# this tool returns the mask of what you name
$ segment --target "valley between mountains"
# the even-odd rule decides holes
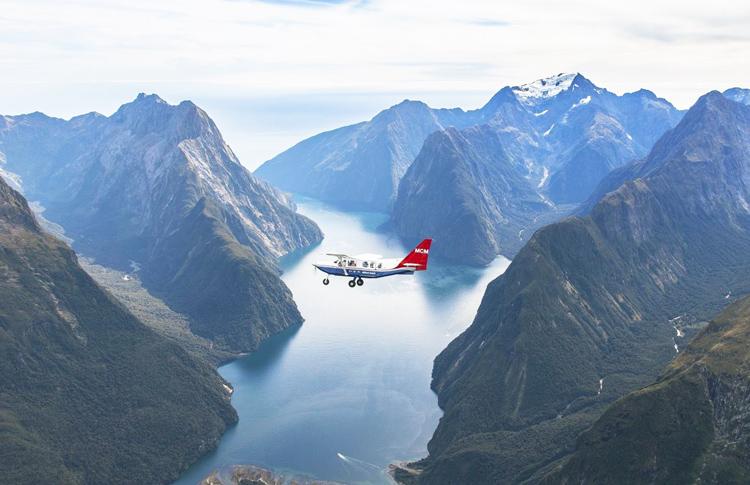
[[[706,93],[686,112],[646,89],[618,95],[577,73],[561,74],[502,89],[478,110],[434,109],[418,101],[404,101],[363,122],[313,136],[280,153],[252,173],[243,167],[208,114],[189,100],[173,105],[154,95],[141,94],[109,116],[91,113],[64,120],[36,113],[0,117],[0,431],[0,481],[11,483],[169,483],[206,477],[201,462],[231,464],[231,473],[213,469],[208,483],[239,483],[242,476],[274,477],[264,466],[294,479],[381,483],[389,460],[392,478],[403,484],[512,483],[744,483],[750,478],[750,444],[747,328],[750,317],[750,92],[740,88]],[[396,254],[427,236],[434,238],[429,276],[355,289],[322,286],[306,265],[325,237],[353,252],[365,243]],[[269,440],[229,446],[256,431]],[[232,364],[226,380],[217,365],[250,354]],[[305,457],[286,467],[283,456],[296,453]],[[357,452],[333,451],[340,441]],[[315,434],[305,442],[292,429]]]

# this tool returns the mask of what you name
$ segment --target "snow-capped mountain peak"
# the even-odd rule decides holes
[[[522,103],[529,104],[533,104],[544,99],[549,99],[570,88],[577,75],[576,73],[561,73],[556,75],[534,81],[530,83],[519,86],[512,87],[513,92]]]

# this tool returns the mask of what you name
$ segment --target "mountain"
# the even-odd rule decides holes
[[[452,254],[460,255],[464,263],[483,264],[493,260],[500,251],[512,253],[518,250],[523,243],[523,233],[532,222],[530,215],[551,212],[551,205],[526,182],[526,166],[516,161],[505,152],[502,137],[487,125],[482,125],[460,131],[452,128],[434,133],[426,141],[422,150],[404,179],[394,211],[394,229],[404,240],[417,240],[424,235],[432,236],[437,242],[433,253],[447,258]],[[420,204],[422,211],[408,210],[414,204]]]
[[[471,144],[458,151],[455,144],[443,143],[440,137],[428,137],[420,153],[403,178],[393,212],[391,225],[402,239],[410,242],[426,234],[436,239],[434,255],[474,264],[487,264],[499,253],[511,258],[537,228],[560,217],[587,198],[609,172],[631,160],[644,156],[659,136],[676,124],[681,115],[672,105],[645,90],[618,96],[598,87],[579,74],[562,74],[521,86],[504,88],[473,116],[483,124],[462,129]],[[457,208],[450,212],[434,210],[438,193],[444,200],[442,206]],[[465,165],[473,167],[463,177],[454,176]],[[462,241],[459,250],[455,244],[440,243]]]
[[[645,160],[638,160],[613,170],[602,179],[586,201],[585,201],[576,209],[576,213],[585,214],[589,212],[604,195],[614,190],[627,181],[632,180],[645,175],[644,166]],[[733,88],[724,91],[723,95],[729,99],[746,105],[750,104],[750,90],[741,88]]]
[[[560,150],[562,162],[559,168],[550,177],[547,189],[548,196],[557,203],[579,203],[587,197],[602,178],[612,170],[630,161],[644,156],[661,134],[675,125],[679,118],[679,113],[667,102],[644,90],[619,97],[602,90],[582,98],[577,103],[584,103],[562,117],[563,126],[558,133],[558,140],[551,140],[552,151]]]
[[[625,182],[636,178],[643,175],[642,171],[644,160],[638,160],[613,170],[602,179],[586,201],[585,201],[576,209],[576,213],[581,214],[587,214],[605,194],[616,189]],[[724,96],[734,101],[744,104],[750,104],[750,90],[739,88],[733,88],[723,92]]]
[[[42,232],[24,198],[0,179],[0,360],[0,483],[37,483],[86,484],[164,483],[176,479],[179,473],[215,445],[226,427],[237,420],[229,401],[229,390],[208,364],[190,357],[183,349],[152,332],[97,285],[79,266],[75,254],[63,243]]]
[[[263,164],[255,174],[286,190],[314,197],[347,208],[365,209],[385,212],[389,210],[395,198],[400,179],[419,151],[425,138],[430,134],[449,126],[462,125],[465,113],[459,109],[432,109],[422,102],[406,100],[379,113],[371,120],[319,134],[303,141]]]
[[[482,108],[469,111],[458,109],[433,109],[421,102],[405,101],[378,114],[372,120],[320,134],[303,141],[263,164],[255,173],[284,189],[312,196],[344,207],[389,212],[397,198],[400,182],[430,134],[450,127],[463,128],[486,124],[494,127],[505,143],[505,152],[527,165],[533,182],[556,203],[570,203],[583,201],[599,180],[611,169],[645,154],[662,133],[676,124],[681,115],[670,103],[645,90],[618,96],[598,87],[579,74],[560,74],[524,85],[503,88]]]
[[[738,88],[731,88],[723,92],[723,95],[732,100],[746,105],[750,104],[750,89]]]
[[[317,243],[323,235],[313,222],[295,213],[294,205],[287,197],[243,168],[208,115],[190,101],[171,106],[155,95],[141,95],[109,117],[93,113],[63,121],[39,113],[3,117],[0,126],[0,165],[20,182],[26,197],[44,206],[44,217],[62,226],[78,252],[96,259],[98,263],[120,269],[135,268],[147,289],[190,318],[192,331],[232,351],[251,351],[264,338],[302,320],[289,291],[279,277],[275,262],[277,256]]]
[[[750,298],[745,297],[722,312],[668,366],[656,382],[617,401],[579,438],[575,452],[562,468],[546,478],[547,483],[716,483],[748,483],[750,479],[750,398],[748,391],[750,384]]]
[[[605,195],[586,216],[572,217],[540,229],[520,251],[505,273],[489,285],[473,324],[435,359],[432,384],[444,414],[429,444],[429,457],[396,474],[402,482],[437,483],[511,483],[536,480],[574,449],[576,436],[588,428],[615,399],[653,382],[684,340],[691,337],[705,319],[716,313],[732,295],[750,293],[750,109],[713,92],[703,96],[676,127],[662,136],[641,165],[639,176]]]

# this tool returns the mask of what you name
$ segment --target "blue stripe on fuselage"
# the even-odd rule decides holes
[[[335,266],[313,265],[318,269],[330,275],[339,276],[359,277],[364,278],[377,278],[400,274],[411,274],[415,272],[405,268],[400,268],[389,270],[377,270],[373,271],[360,268],[346,268]]]

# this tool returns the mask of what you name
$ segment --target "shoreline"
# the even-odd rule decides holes
[[[213,471],[199,482],[199,485],[314,485],[346,485],[340,482],[325,481],[303,476],[278,473],[268,469],[254,465],[232,465],[224,469]]]

